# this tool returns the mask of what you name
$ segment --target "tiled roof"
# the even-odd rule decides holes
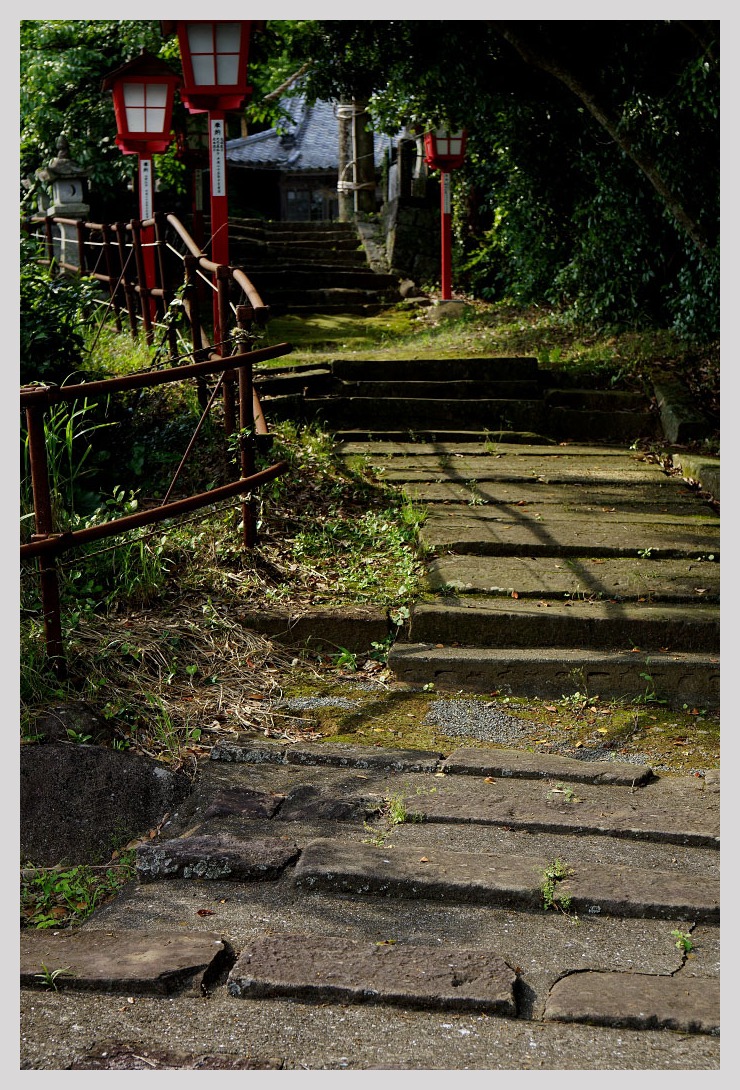
[[[227,141],[226,148],[227,161],[231,164],[253,168],[289,171],[336,171],[338,167],[338,126],[335,103],[319,101],[309,106],[302,94],[285,100],[281,103],[294,121],[285,123],[281,132],[274,128],[248,136]],[[389,144],[390,138],[375,133],[375,166],[380,167],[384,150]]]

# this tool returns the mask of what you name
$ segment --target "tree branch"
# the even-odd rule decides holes
[[[700,251],[707,252],[710,248],[710,243],[704,231],[686,209],[683,202],[663,178],[653,158],[636,148],[629,135],[620,129],[618,117],[598,97],[596,93],[584,85],[570,69],[564,66],[554,57],[545,53],[531,42],[524,39],[507,23],[492,21],[492,25],[519,54],[525,62],[546,72],[561,82],[579,99],[597,122],[640,169],[664,202],[676,221],[688,235]]]

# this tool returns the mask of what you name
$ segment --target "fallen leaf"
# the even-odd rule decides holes
[[[519,596],[518,592],[514,591],[511,592],[511,596],[513,599],[517,599],[520,597]]]
[[[424,856],[419,859],[419,862],[423,863],[427,863],[431,861],[425,856]]]
[[[607,734],[608,732],[608,728],[602,727],[601,728],[597,728],[597,732],[601,734]]]
[[[211,910],[205,909],[197,910],[197,914],[202,917],[214,915],[215,913]]]
[[[574,748],[579,748],[583,746],[583,744],[581,741],[577,741],[574,745]]]
[[[550,712],[556,712],[557,710],[558,709],[554,706],[550,705],[549,706],[545,706],[545,710],[549,711]]]
[[[524,506],[528,505],[528,501],[522,500],[518,501],[517,500],[515,506]]]
[[[494,777],[488,777],[485,778],[484,782],[489,783],[495,783],[496,781]]]

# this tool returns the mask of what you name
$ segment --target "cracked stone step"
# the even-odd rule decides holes
[[[218,743],[211,749],[210,760],[246,763],[275,763],[317,765],[345,768],[371,769],[377,771],[402,772],[425,772],[437,770],[442,754],[423,750],[407,750],[337,743],[317,743],[282,746],[276,743],[262,743],[238,735],[236,739]]]
[[[544,1014],[545,1021],[576,1022],[634,1029],[665,1029],[683,1033],[720,1034],[720,987],[719,980],[688,976],[680,972],[672,976],[656,976],[645,974],[585,971],[568,975],[554,985],[549,995]]]
[[[141,882],[178,878],[239,881],[263,881],[278,879],[286,867],[295,861],[299,853],[298,846],[288,838],[243,838],[224,833],[216,835],[186,836],[169,840],[146,843],[138,847],[136,853],[136,871]]]
[[[420,787],[417,792],[401,792],[409,821],[445,822],[499,825],[528,831],[610,836],[630,839],[718,848],[720,829],[720,791],[706,790],[702,781],[694,778],[660,779],[639,788],[581,783],[575,789],[550,782],[527,781],[512,777],[453,777],[438,778],[434,787]]]
[[[448,774],[476,775],[483,777],[496,776],[504,778],[519,778],[531,780],[548,779],[585,783],[632,787],[647,785],[655,776],[651,768],[617,761],[586,761],[551,754],[490,748],[482,749],[467,747],[460,747],[452,752],[441,764],[441,770]],[[718,781],[710,773],[710,784]]]
[[[461,948],[400,944],[366,943],[339,937],[284,935],[252,941],[241,953],[228,978],[228,992],[239,999],[287,997],[318,1002],[375,1003],[427,1009],[479,1011],[512,1018],[517,1014],[514,992],[516,973],[503,959],[491,953]]]
[[[389,651],[388,663],[398,681],[410,684],[434,684],[441,692],[463,689],[474,692],[510,691],[520,695],[559,699],[566,693],[577,690],[599,696],[603,699],[640,697],[646,690],[645,674],[649,674],[651,688],[672,707],[718,707],[720,702],[719,655],[683,652],[647,656],[628,652],[573,649],[569,647],[525,649],[520,648],[436,647],[429,643],[396,642]]]
[[[554,861],[517,854],[484,854],[452,852],[432,847],[412,847],[350,843],[330,838],[317,838],[306,845],[296,866],[293,881],[298,888],[348,894],[378,895],[412,899],[424,898],[458,904],[470,903],[500,906],[533,912],[544,910],[543,889],[546,871]],[[567,876],[553,884],[553,899],[575,914],[716,922],[719,917],[719,881],[700,876],[622,865],[567,862]]]
[[[234,964],[235,954],[228,941],[218,934],[210,932],[186,933],[179,931],[99,931],[86,927],[56,931],[22,930],[20,941],[20,983],[25,986],[48,987],[45,981],[51,973],[57,989],[165,995],[184,988],[202,992],[227,968]]]
[[[577,457],[551,453],[559,448],[544,447],[541,454],[514,454],[474,455],[460,457],[415,455],[404,458],[401,465],[397,459],[389,462],[383,478],[391,480],[421,481],[449,477],[463,482],[468,480],[515,483],[532,483],[576,485],[617,485],[630,487],[634,485],[667,482],[678,488],[682,482],[667,476],[661,467],[625,456],[621,459],[614,457]]]
[[[427,566],[427,579],[431,591],[453,591],[459,594],[510,596],[517,594],[520,598],[535,598],[539,600],[571,598],[586,600],[590,598],[681,602],[719,601],[720,565],[714,561],[675,559],[671,560],[622,558],[588,558],[478,557],[471,555],[454,556],[448,555],[433,559]]]

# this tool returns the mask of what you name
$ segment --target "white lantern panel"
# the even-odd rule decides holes
[[[145,103],[145,85],[142,83],[135,83],[125,82],[123,87],[124,93],[124,100],[126,108],[139,106],[143,107]]]
[[[216,24],[216,51],[219,53],[234,53],[238,55],[240,46],[241,34],[241,25],[237,22],[220,22]]]
[[[191,54],[205,53],[210,54],[214,53],[213,32],[213,24],[209,22],[198,23],[198,22],[188,24],[187,30],[190,49]]]
[[[212,54],[191,55],[195,86],[213,86],[216,82],[215,73],[214,58]]]
[[[238,83],[238,66],[239,56],[230,54],[218,54],[217,59],[217,84],[220,86],[236,86]]]
[[[154,133],[162,133],[164,129],[166,109],[167,89],[164,84],[124,83],[124,102],[126,113],[126,121],[129,132]]]

